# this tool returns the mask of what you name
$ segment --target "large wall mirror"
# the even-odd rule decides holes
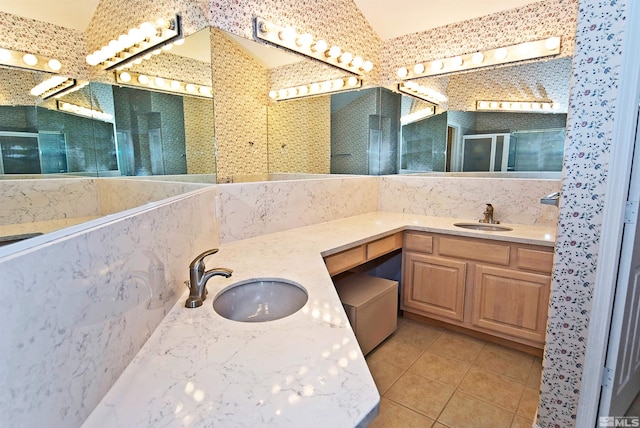
[[[101,176],[138,176],[192,174],[200,181],[216,182],[215,149],[213,103],[211,96],[192,96],[173,93],[158,86],[152,87],[115,84],[113,74],[105,74],[102,82],[94,81],[60,96],[45,98],[31,95],[31,89],[50,75],[43,73],[4,68],[0,68],[0,174],[5,178],[50,174]],[[163,79],[169,88],[171,79],[211,87],[210,32],[208,28],[186,38],[184,43],[127,70],[146,76],[146,81],[155,82],[157,77]]]

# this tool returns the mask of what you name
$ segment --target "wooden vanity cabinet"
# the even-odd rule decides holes
[[[403,256],[403,266],[401,307],[404,311],[541,349],[544,345],[553,256],[553,248],[548,247],[430,233],[406,232]]]

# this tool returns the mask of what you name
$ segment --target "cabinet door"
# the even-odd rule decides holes
[[[405,259],[403,295],[403,306],[409,310],[414,309],[424,314],[432,314],[462,322],[464,311],[464,302],[466,267],[468,263],[415,253],[407,252]]]
[[[550,276],[517,271],[481,265],[476,265],[473,292],[472,322],[474,326],[537,342],[544,342],[546,326],[550,285],[551,280]]]

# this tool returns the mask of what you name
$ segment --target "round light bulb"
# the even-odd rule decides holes
[[[185,41],[184,38],[180,38],[182,39],[179,39],[173,42],[173,44],[178,46],[183,45]]]
[[[24,63],[30,66],[35,66],[38,62],[38,60],[36,56],[32,54],[25,54],[23,57],[23,59]]]
[[[298,87],[298,91],[300,95],[304,95],[308,94],[309,90],[309,88],[308,87],[303,85],[303,86]]]
[[[531,106],[533,110],[540,110],[541,108],[541,107],[540,103],[532,103]]]
[[[128,31],[127,35],[128,35],[132,43],[131,47],[132,46],[139,43],[145,39],[145,37],[141,30],[137,28],[133,28]]]
[[[149,78],[145,75],[139,75],[137,78],[138,82],[141,84],[145,85],[149,83]]]
[[[118,37],[118,40],[123,48],[126,49],[132,46],[134,43],[131,37],[127,34],[123,34]]]
[[[306,33],[299,36],[296,40],[296,45],[300,47],[307,48],[313,43],[313,38],[310,34]]]
[[[358,69],[361,67],[362,67],[364,60],[359,56],[355,56],[352,61],[351,64],[354,68]]]
[[[295,97],[297,94],[297,89],[295,88],[291,88],[287,89],[287,95],[290,97]]]
[[[362,66],[361,68],[366,72],[370,72],[373,68],[373,63],[370,61],[365,61]]]
[[[347,85],[351,87],[356,86],[358,83],[358,79],[354,76],[350,76],[347,81]]]
[[[287,96],[287,90],[285,89],[280,89],[278,92],[279,99],[280,98],[286,98]]]
[[[543,110],[551,110],[551,104],[549,103],[543,103],[542,106]]]
[[[292,42],[296,37],[296,30],[291,27],[287,27],[280,31],[278,34],[279,39],[286,42]]]
[[[353,57],[353,55],[352,54],[348,52],[344,52],[339,58],[338,61],[341,63],[348,64],[352,61]]]
[[[142,58],[138,58],[134,60],[133,63],[134,64],[138,65],[142,63],[143,59]]]
[[[560,45],[560,38],[558,37],[550,37],[545,41],[545,45],[546,49],[550,50],[554,50],[558,48]]]
[[[176,81],[177,80],[172,80],[170,83],[171,90],[172,89],[176,91],[181,89],[181,85],[180,82]]]
[[[277,97],[277,92],[273,90],[272,89],[269,93],[269,96],[270,98],[275,100]]]
[[[104,46],[101,50],[102,56],[106,59],[112,58],[113,57],[116,55],[116,52],[112,47],[108,46]]]
[[[309,86],[310,92],[311,94],[319,92],[320,88],[320,85],[317,83],[313,83]]]
[[[156,36],[157,32],[156,27],[150,22],[145,22],[140,25],[140,30],[145,37],[143,38],[150,38]]]
[[[156,77],[154,80],[154,84],[158,87],[164,87],[166,83],[164,79],[160,77]]]
[[[2,48],[0,48],[0,60],[5,61],[7,61],[11,59],[11,54],[9,50]]]
[[[420,74],[424,73],[425,69],[424,64],[420,63],[416,64],[415,64],[413,68],[414,73],[419,74]]]
[[[494,55],[495,59],[499,60],[500,61],[504,60],[507,56],[507,49],[503,48],[499,48],[495,50]]]
[[[131,75],[127,72],[123,72],[119,74],[120,80],[126,83],[130,82],[131,80]]]
[[[431,68],[433,71],[437,71],[441,70],[444,66],[444,64],[441,60],[437,60],[432,62],[431,63]]]
[[[322,91],[327,91],[331,89],[331,85],[332,85],[331,81],[325,81],[320,83],[320,87]]]
[[[493,109],[497,109],[499,106],[498,102],[491,102],[489,105],[490,108]]]
[[[196,91],[196,89],[195,85],[191,84],[187,84],[185,87],[185,90],[190,93],[192,93]]]
[[[96,54],[88,54],[86,58],[86,62],[91,66],[95,66],[100,63],[99,59]]]
[[[210,96],[211,94],[211,88],[204,86],[200,86],[198,90],[199,93],[203,96]]]
[[[340,47],[336,46],[332,46],[329,50],[328,53],[328,57],[332,58],[336,58],[341,54],[341,50]]]
[[[451,59],[451,64],[456,67],[460,67],[462,66],[464,62],[462,58],[460,57],[455,57]]]
[[[328,47],[328,45],[326,41],[324,40],[318,40],[312,47],[312,51],[319,53],[322,53],[326,51]]]
[[[61,62],[56,59],[52,59],[48,61],[48,65],[50,69],[55,71],[59,71],[62,67]]]
[[[479,107],[482,109],[487,109],[489,107],[489,103],[485,101],[481,101],[479,104]]]
[[[472,63],[473,63],[477,65],[482,64],[484,60],[484,56],[481,52],[477,52],[472,55]]]
[[[111,40],[108,44],[108,46],[112,48],[115,52],[119,52],[124,49],[122,43],[117,40]]]
[[[333,89],[337,90],[341,89],[344,85],[344,80],[342,79],[338,79],[334,80],[332,85],[333,87]]]
[[[166,28],[164,29],[170,28],[170,22],[167,20],[163,18],[160,18],[155,21],[156,27],[162,28]]]
[[[402,67],[398,69],[397,72],[398,77],[403,78],[404,78],[408,75],[408,71],[407,68],[403,67]]]

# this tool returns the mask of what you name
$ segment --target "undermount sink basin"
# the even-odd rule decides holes
[[[509,227],[497,225],[498,224],[478,223],[454,223],[454,226],[463,228],[468,229],[484,231],[512,231],[513,229]]]
[[[286,317],[296,312],[306,304],[308,297],[306,290],[300,285],[284,279],[276,279],[265,278],[242,281],[234,284],[217,295],[213,302],[213,308],[221,316],[228,319],[243,322],[262,322],[275,320]]]

